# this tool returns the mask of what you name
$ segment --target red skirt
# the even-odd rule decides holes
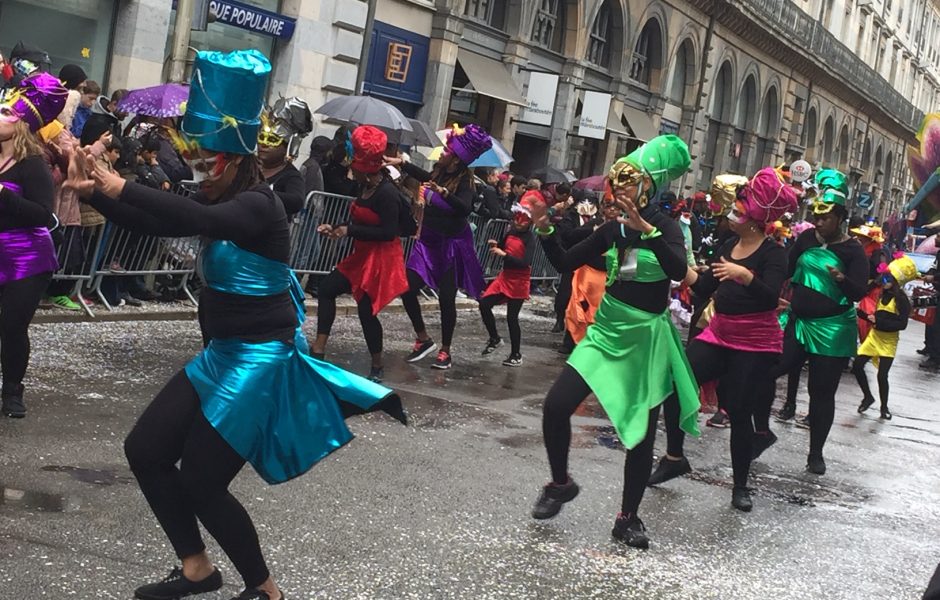
[[[527,267],[524,269],[503,269],[495,279],[491,282],[482,295],[484,297],[500,294],[505,295],[508,299],[525,300],[529,299],[530,287],[530,277],[531,269]]]
[[[336,269],[348,279],[351,285],[353,298],[358,302],[364,294],[368,294],[371,301],[373,315],[377,315],[386,305],[409,289],[405,269],[404,258],[401,243],[398,239],[387,241],[369,241],[355,240],[352,253],[336,265]]]

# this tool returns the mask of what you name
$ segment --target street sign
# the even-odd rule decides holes
[[[873,199],[871,193],[865,192],[858,194],[856,202],[856,206],[863,209],[867,210],[873,207]]]

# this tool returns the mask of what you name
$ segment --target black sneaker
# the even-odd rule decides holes
[[[616,520],[611,534],[616,539],[623,542],[628,546],[640,549],[649,549],[649,541],[644,524],[637,516],[626,516],[619,514]]]
[[[216,591],[223,586],[221,573],[216,568],[212,574],[200,581],[191,581],[184,576],[182,569],[177,567],[171,570],[168,576],[159,582],[145,585],[138,587],[134,593],[135,598],[142,600],[174,600],[188,596]]]
[[[514,367],[518,367],[522,366],[523,362],[522,355],[520,354],[510,354],[502,363],[503,366]]]
[[[555,323],[550,333],[556,334],[565,331],[565,324],[564,320],[558,319]]]
[[[922,362],[918,365],[919,368],[927,370],[936,370],[940,369],[940,358],[931,357],[926,360]]]
[[[875,400],[872,396],[871,398],[863,398],[857,410],[859,414],[863,413],[870,407],[874,404]]]
[[[689,462],[685,456],[678,460],[672,460],[665,456],[662,456],[656,468],[650,476],[647,485],[652,486],[658,485],[691,472],[692,470]]]
[[[795,402],[791,403],[786,401],[783,406],[776,413],[776,419],[782,422],[786,422],[791,420],[795,417],[796,406]]]
[[[481,354],[481,355],[485,356],[495,352],[496,349],[503,344],[503,340],[500,338],[490,338],[487,343]]]
[[[435,361],[431,366],[431,368],[441,370],[446,370],[452,368],[452,361],[450,353],[442,350],[439,352]]]
[[[778,437],[771,431],[760,433],[755,432],[755,433],[752,439],[752,460],[757,460],[762,454],[765,451],[777,442]]]
[[[24,386],[21,384],[10,390],[2,392],[2,408],[0,408],[1,413],[10,418],[24,418],[26,415],[26,408],[23,399],[23,395],[25,390]]]
[[[374,367],[374,366],[370,368],[370,373],[367,379],[375,383],[381,383],[384,377],[384,367]]]
[[[142,307],[142,301],[136,298],[129,293],[125,292],[120,297],[123,302],[127,305],[134,307]]]
[[[275,599],[270,596],[267,592],[255,588],[247,589],[235,597],[231,598],[231,600],[286,600],[283,592]]]
[[[541,520],[551,518],[558,514],[564,504],[574,499],[579,494],[579,486],[569,477],[568,482],[562,485],[553,482],[544,486],[540,495],[532,511],[532,517]]]
[[[890,411],[887,406],[882,406],[880,412],[880,418],[886,420],[891,420],[893,415]]]
[[[826,465],[822,456],[816,456],[810,455],[808,457],[806,469],[809,472],[818,475],[824,475],[826,472]]]
[[[723,409],[719,409],[711,418],[706,421],[707,426],[715,428],[730,428],[730,419],[727,414]]]
[[[810,429],[811,427],[809,418],[808,414],[798,418],[795,422],[796,426],[805,429]]]
[[[412,352],[404,359],[409,363],[414,363],[424,358],[436,349],[436,345],[431,339],[425,340],[427,341],[416,340]]]
[[[927,347],[926,347],[916,350],[916,353],[920,355],[925,356],[929,355],[929,351]]]
[[[737,509],[744,512],[749,512],[753,509],[753,504],[749,488],[734,486],[732,494],[732,506]]]

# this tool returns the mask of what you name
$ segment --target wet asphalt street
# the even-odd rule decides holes
[[[809,431],[775,423],[780,442],[754,464],[755,510],[747,515],[730,508],[729,431],[703,428],[703,438],[686,442],[694,474],[647,493],[641,511],[653,543],[646,553],[612,542],[609,532],[619,505],[624,453],[598,405],[589,401],[575,419],[571,470],[583,492],[552,521],[535,523],[529,516],[531,505],[549,475],[540,434],[540,403],[561,365],[548,318],[524,317],[524,368],[501,367],[504,352],[480,359],[485,336],[476,312],[461,312],[453,371],[441,372],[400,360],[412,344],[405,315],[386,315],[387,383],[401,392],[414,423],[407,429],[378,414],[350,421],[357,438],[297,480],[270,488],[248,467],[232,487],[254,517],[273,572],[290,599],[588,599],[918,599],[940,557],[940,376],[916,370],[923,327],[914,321],[902,335],[901,351],[891,374],[894,420],[881,423],[875,410],[860,416],[855,411],[861,393],[848,373],[839,390],[836,420],[827,449],[828,474],[821,478],[803,473]],[[143,500],[124,461],[121,441],[158,388],[201,347],[196,322],[36,324],[32,329],[34,354],[28,377],[28,419],[0,421],[0,596],[12,598],[128,599],[139,583],[161,576],[174,564],[172,552]],[[367,371],[367,359],[356,318],[339,318],[328,358],[357,372]],[[241,590],[236,572],[216,550],[227,583],[223,591],[206,598],[229,598]],[[799,412],[806,412],[806,390],[800,393]],[[431,314],[429,324],[436,333],[437,317]],[[665,449],[661,432],[656,450]]]

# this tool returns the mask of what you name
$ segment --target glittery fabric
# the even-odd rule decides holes
[[[345,402],[366,410],[392,394],[392,390],[309,356],[306,339],[300,327],[304,320],[302,288],[288,265],[246,251],[227,241],[215,241],[208,246],[201,257],[201,272],[209,288],[223,292],[251,296],[266,296],[290,290],[298,315],[298,326],[293,344],[276,340],[252,343],[237,339],[212,339],[207,348],[184,367],[186,374],[199,395],[202,409],[207,419],[229,444],[254,467],[261,477],[271,484],[280,483],[301,475],[320,460],[353,438],[344,421],[340,404]]]
[[[58,269],[58,265],[52,240],[47,228],[43,227],[13,229],[0,232],[0,286],[12,281],[23,279],[35,275],[48,272],[52,272]]]

